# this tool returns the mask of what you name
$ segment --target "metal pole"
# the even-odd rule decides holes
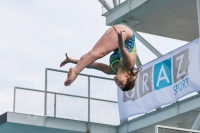
[[[97,0],[108,10],[112,9],[111,8],[111,6],[104,0]]]
[[[16,93],[16,86],[14,89],[14,95],[13,108],[13,112],[15,112],[15,101],[16,95],[15,97]]]
[[[90,76],[88,76],[88,122],[90,122]]]
[[[174,130],[178,130],[186,132],[199,133],[200,133],[200,131],[198,130],[194,130],[182,128],[173,127],[167,126],[157,125],[157,128],[162,128]]]
[[[142,66],[142,64],[138,56],[138,54],[136,58],[136,63],[137,67]]]
[[[57,95],[55,93],[54,102],[54,117],[56,117],[56,97]]]
[[[128,130],[128,122],[126,122],[127,132],[128,133],[129,133]]]
[[[118,0],[113,0],[113,3],[114,7],[118,5],[119,5]]]
[[[46,67],[45,72],[45,89],[44,102],[44,125],[45,127],[46,119],[46,114],[47,116],[46,112],[47,100],[47,71],[48,69]]]
[[[199,38],[200,36],[200,0],[196,0],[197,6],[197,10],[198,22],[199,34]]]
[[[46,104],[47,98],[47,69],[45,69],[45,89],[44,102],[44,115],[46,118],[46,110],[47,102]]]
[[[156,124],[155,129],[155,133],[158,133],[158,126]]]
[[[87,132],[89,133],[90,131],[90,76],[88,76],[88,123],[86,124],[87,126]]]
[[[149,43],[141,36],[132,28],[127,24],[125,23],[121,23],[127,26],[131,29],[133,33],[139,41],[143,43],[146,47],[158,57],[162,56],[162,54]]]
[[[199,128],[200,124],[200,112],[196,119],[191,129],[193,130],[197,130]]]

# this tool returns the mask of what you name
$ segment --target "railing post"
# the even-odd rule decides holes
[[[47,99],[47,71],[48,69],[46,67],[45,72],[45,90],[44,94],[45,92],[44,99],[44,127],[46,122],[46,117],[47,113],[46,113]]]
[[[90,76],[88,76],[88,122],[90,122]]]
[[[16,92],[16,87],[14,87],[14,96],[13,107],[13,111],[15,114],[15,104]]]
[[[156,125],[155,128],[155,133],[158,133],[158,125]]]
[[[196,0],[197,8],[197,12],[198,22],[199,36],[200,38],[200,0]]]
[[[56,95],[55,93],[54,102],[54,117],[56,117]]]
[[[90,133],[90,76],[88,76],[88,123],[86,124],[87,128],[87,133]]]
[[[44,102],[44,116],[46,116],[46,108],[47,104],[46,106],[47,102],[46,104],[47,96],[47,69],[45,69],[45,89]]]

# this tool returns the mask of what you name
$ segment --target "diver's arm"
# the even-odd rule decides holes
[[[115,72],[109,67],[111,66],[101,63],[95,62],[87,66],[87,68],[95,69],[103,72],[107,74],[113,74],[113,75],[117,73],[113,73]]]
[[[103,72],[107,74],[115,74],[113,70],[107,65],[102,63],[97,62],[93,62],[93,63],[87,66],[86,67],[86,68],[98,70]],[[70,63],[77,64],[79,60],[77,59],[73,59],[67,56],[67,53],[66,55],[66,59],[65,60],[61,62],[60,67],[64,66],[65,64]]]
[[[119,51],[122,57],[122,64],[127,68],[132,68],[133,63],[134,59],[134,56],[128,52],[126,48],[125,47],[123,38],[123,34],[127,34],[125,33],[121,34],[118,34],[118,43]]]
[[[128,30],[126,31],[122,29],[119,29],[114,26],[112,26],[117,34],[118,38],[118,46],[120,53],[122,57],[122,64],[127,68],[132,68],[134,58],[135,57],[131,55],[126,49],[124,44],[124,40],[125,40],[130,36],[132,36],[132,32],[128,31]]]

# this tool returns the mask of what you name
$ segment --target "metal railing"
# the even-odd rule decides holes
[[[31,114],[48,116],[55,117],[92,122],[100,123],[104,124],[117,125],[120,123],[119,120],[117,98],[117,88],[112,79],[95,76],[83,74],[79,74],[79,75],[75,82],[69,87],[65,87],[63,83],[66,76],[67,71],[58,70],[54,69],[47,68],[45,71],[45,90],[40,90],[18,87],[14,87],[14,97],[13,112],[27,113]]]
[[[126,1],[128,0],[99,0],[99,1],[102,5],[102,14],[104,14],[108,12],[110,10],[111,10],[121,4],[125,2]]]

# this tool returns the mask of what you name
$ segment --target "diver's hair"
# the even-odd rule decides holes
[[[137,68],[134,67],[130,70],[129,75],[130,77],[127,81],[125,87],[121,90],[124,91],[128,91],[132,89],[133,89],[134,85],[135,87],[137,76],[138,78],[138,73],[143,69],[141,67]]]

